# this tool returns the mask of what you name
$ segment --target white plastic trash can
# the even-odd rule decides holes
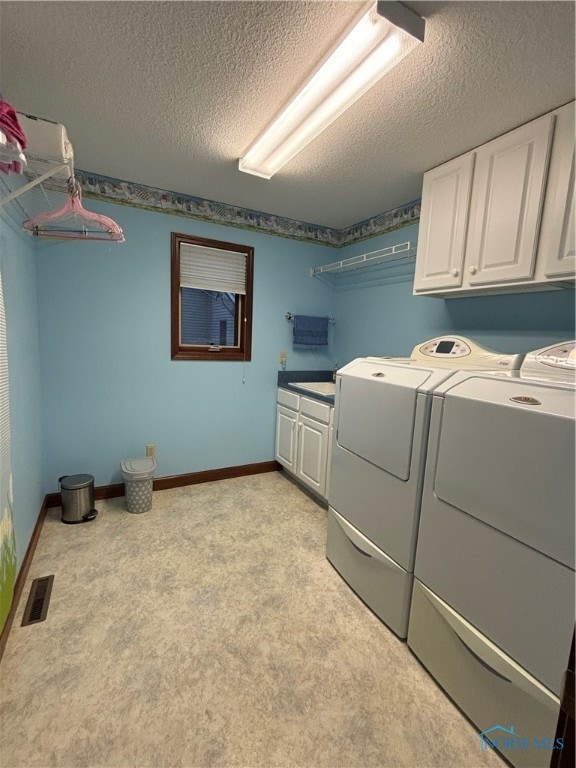
[[[125,485],[125,498],[127,510],[132,513],[143,513],[152,509],[153,474],[156,468],[156,460],[152,457],[144,457],[146,458],[125,459],[121,461],[122,473]]]

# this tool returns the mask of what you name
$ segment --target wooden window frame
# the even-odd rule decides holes
[[[171,360],[251,361],[254,249],[249,246],[172,232],[171,237]],[[246,258],[246,295],[237,294],[238,314],[237,318],[238,328],[238,347],[224,347],[204,345],[182,345],[181,340],[180,264],[180,246],[182,242],[222,250],[228,250],[244,254]]]

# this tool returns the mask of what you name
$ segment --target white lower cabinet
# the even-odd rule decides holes
[[[298,412],[279,405],[277,407],[276,440],[275,457],[284,467],[295,472],[296,460],[296,451],[298,427]]]
[[[329,426],[300,415],[299,424],[296,472],[296,477],[323,497],[326,497],[326,479],[328,444]]]
[[[333,406],[299,395],[287,390],[279,389],[277,410],[275,459],[300,482],[325,500],[327,494],[330,443]]]

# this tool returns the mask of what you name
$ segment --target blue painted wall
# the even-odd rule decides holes
[[[288,351],[288,368],[325,369],[334,365],[334,353],[293,352],[291,346],[292,324],[285,319],[285,312],[334,315],[334,292],[309,276],[310,267],[332,259],[332,249],[205,222],[90,200],[85,206],[116,219],[125,230],[126,244],[64,242],[40,246],[38,254],[39,310],[41,321],[41,361],[44,391],[44,483],[47,491],[57,491],[57,477],[66,473],[88,472],[94,475],[97,486],[121,481],[119,462],[123,458],[143,455],[146,443],[157,444],[158,477],[270,460],[274,456],[275,398],[279,352]],[[171,230],[247,244],[255,247],[253,343],[251,363],[170,360],[170,236]]]
[[[417,224],[340,250],[184,218],[90,200],[87,207],[117,219],[126,232],[127,243],[32,243],[9,227],[2,226],[2,266],[6,289],[13,411],[13,454],[16,500],[15,524],[20,561],[28,543],[44,493],[56,491],[59,475],[86,471],[95,475],[97,486],[121,481],[119,462],[125,457],[142,455],[147,442],[158,445],[158,477],[268,460],[273,459],[276,379],[280,351],[288,352],[288,369],[326,369],[366,354],[405,355],[420,341],[443,333],[458,332],[498,351],[524,351],[574,337],[574,293],[569,291],[443,300],[412,296],[412,269],[397,268],[390,283],[334,289],[308,276],[311,267],[409,240],[417,242]],[[255,288],[252,362],[170,361],[170,234],[171,230],[247,244],[255,247]],[[292,326],[285,318],[285,312],[327,314],[336,318],[327,352],[293,352],[291,345]]]
[[[398,269],[393,283],[336,290],[308,276],[311,267],[408,240],[417,242],[417,224],[340,250],[189,219],[91,200],[88,207],[117,219],[126,231],[126,244],[78,243],[40,245],[38,267],[41,332],[41,368],[43,377],[44,485],[48,491],[56,490],[58,475],[90,471],[99,485],[121,481],[119,462],[124,457],[142,455],[147,442],[157,444],[159,477],[267,460],[273,458],[275,386],[279,352],[288,351],[288,369],[328,369],[365,354],[405,355],[420,341],[444,333],[459,332],[499,351],[525,351],[574,336],[574,295],[570,291],[444,300],[412,296],[412,270]],[[170,361],[170,231],[178,231],[255,246],[255,289],[252,363]],[[332,342],[327,353],[291,351],[291,324],[284,319],[286,311],[334,315],[337,324],[330,330]]]
[[[404,277],[396,282],[371,286],[339,289],[336,294],[336,308],[337,332],[336,351],[340,366],[360,355],[408,355],[417,343],[442,334],[459,333],[497,351],[522,353],[557,342],[574,339],[574,291],[566,290],[494,296],[442,299],[412,295],[413,269],[396,272]],[[348,247],[346,257],[409,241],[417,243],[418,228],[417,224]]]
[[[10,220],[1,216],[0,221],[0,266],[3,281],[6,315],[10,395],[12,446],[12,466],[14,497],[13,520],[19,569],[36,522],[45,492],[42,481],[41,387],[40,374],[37,303],[36,258],[33,243],[27,236],[20,233]]]

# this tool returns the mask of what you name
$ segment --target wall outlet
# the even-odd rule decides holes
[[[154,444],[150,444],[146,445],[146,456],[149,457],[155,457],[156,455],[156,445]]]

